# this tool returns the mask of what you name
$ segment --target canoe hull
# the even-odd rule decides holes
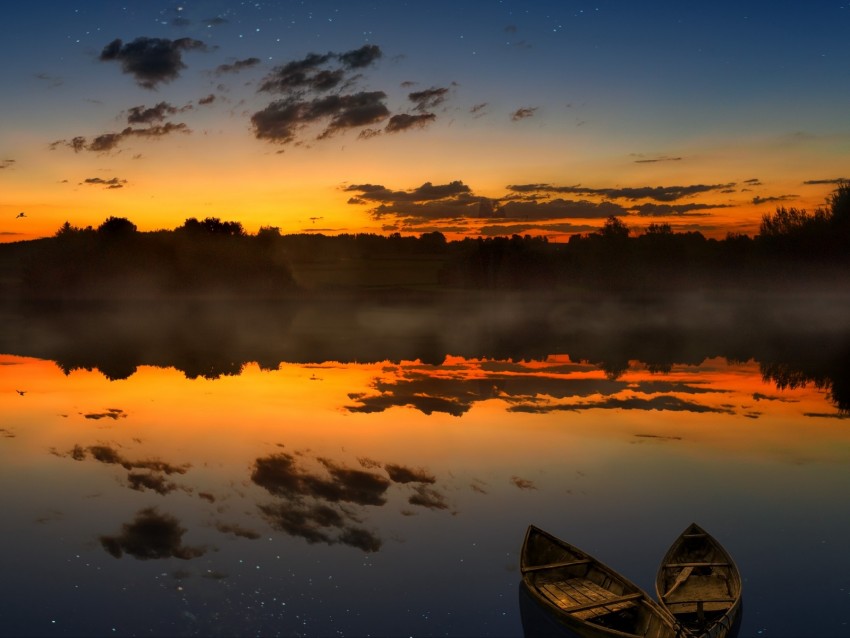
[[[554,619],[583,638],[631,638],[638,636],[649,638],[674,638],[677,632],[672,618],[643,591],[624,577],[586,553],[534,526],[529,526],[521,552],[521,568],[524,586],[529,596],[540,606],[547,610]]]
[[[693,523],[677,538],[663,558],[656,577],[656,592],[659,603],[696,638],[732,638],[737,632],[737,622],[741,608],[742,585],[739,570],[731,557],[719,542],[697,525]]]

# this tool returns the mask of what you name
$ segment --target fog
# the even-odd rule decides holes
[[[267,302],[239,300],[39,303],[4,307],[0,353],[54,360],[63,370],[98,369],[110,379],[127,378],[141,365],[177,368],[190,378],[238,374],[246,363],[254,362],[264,369],[276,369],[282,363],[414,361],[439,366],[448,356],[519,361],[540,360],[557,353],[598,365],[614,378],[634,360],[661,370],[675,364],[697,364],[711,357],[760,362],[767,377],[776,373],[832,387],[850,367],[850,292],[799,289],[781,294],[726,291],[707,291],[665,296],[584,294],[571,299],[551,297],[541,293],[469,293],[437,296],[421,295],[382,299],[351,294],[326,294],[296,301]]]

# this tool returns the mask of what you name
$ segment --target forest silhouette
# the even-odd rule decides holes
[[[598,231],[572,236],[568,242],[558,243],[527,235],[449,241],[438,231],[415,236],[364,234],[281,234],[277,227],[263,227],[255,234],[247,234],[240,222],[190,218],[177,229],[142,232],[127,218],[110,217],[97,227],[78,228],[67,222],[50,238],[0,245],[0,263],[3,267],[2,294],[7,300],[99,300],[207,298],[291,299],[314,291],[381,291],[434,293],[469,290],[541,290],[556,294],[586,291],[618,293],[665,293],[730,287],[779,290],[790,285],[827,285],[846,282],[850,264],[850,184],[842,182],[815,212],[783,207],[763,216],[758,235],[729,234],[723,239],[707,238],[699,232],[674,232],[669,224],[653,224],[637,235],[620,217],[610,217]]]

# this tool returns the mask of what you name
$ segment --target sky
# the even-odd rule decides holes
[[[620,216],[636,233],[653,223],[721,238],[730,233],[756,234],[761,217],[781,206],[815,210],[850,170],[850,3],[846,0],[735,2],[529,1],[333,2],[117,1],[50,2],[3,3],[0,56],[0,242],[52,236],[63,223],[96,227],[110,216],[127,217],[143,231],[175,228],[191,217],[239,221],[251,234],[266,225],[285,232],[443,234],[450,238],[519,234],[545,235],[557,241],[598,228],[610,214]]]

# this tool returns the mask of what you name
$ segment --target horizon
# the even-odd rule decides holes
[[[448,3],[420,7],[383,3],[341,5],[325,2],[244,5],[219,1],[130,5],[96,2],[77,7],[56,1],[12,7],[2,45],[9,63],[0,72],[6,90],[0,98],[0,243],[51,237],[64,222],[83,229],[113,216],[131,220],[141,232],[173,229],[189,218],[238,221],[250,235],[265,225],[283,233],[414,235],[438,231],[448,238],[532,235],[559,241],[597,230],[613,214],[638,234],[653,223],[722,240],[728,233],[756,234],[762,217],[780,206],[815,210],[846,175],[850,86],[845,80],[850,54],[841,46],[850,18],[850,6],[839,3],[715,3],[708,7],[659,2],[647,7],[618,2]]]

